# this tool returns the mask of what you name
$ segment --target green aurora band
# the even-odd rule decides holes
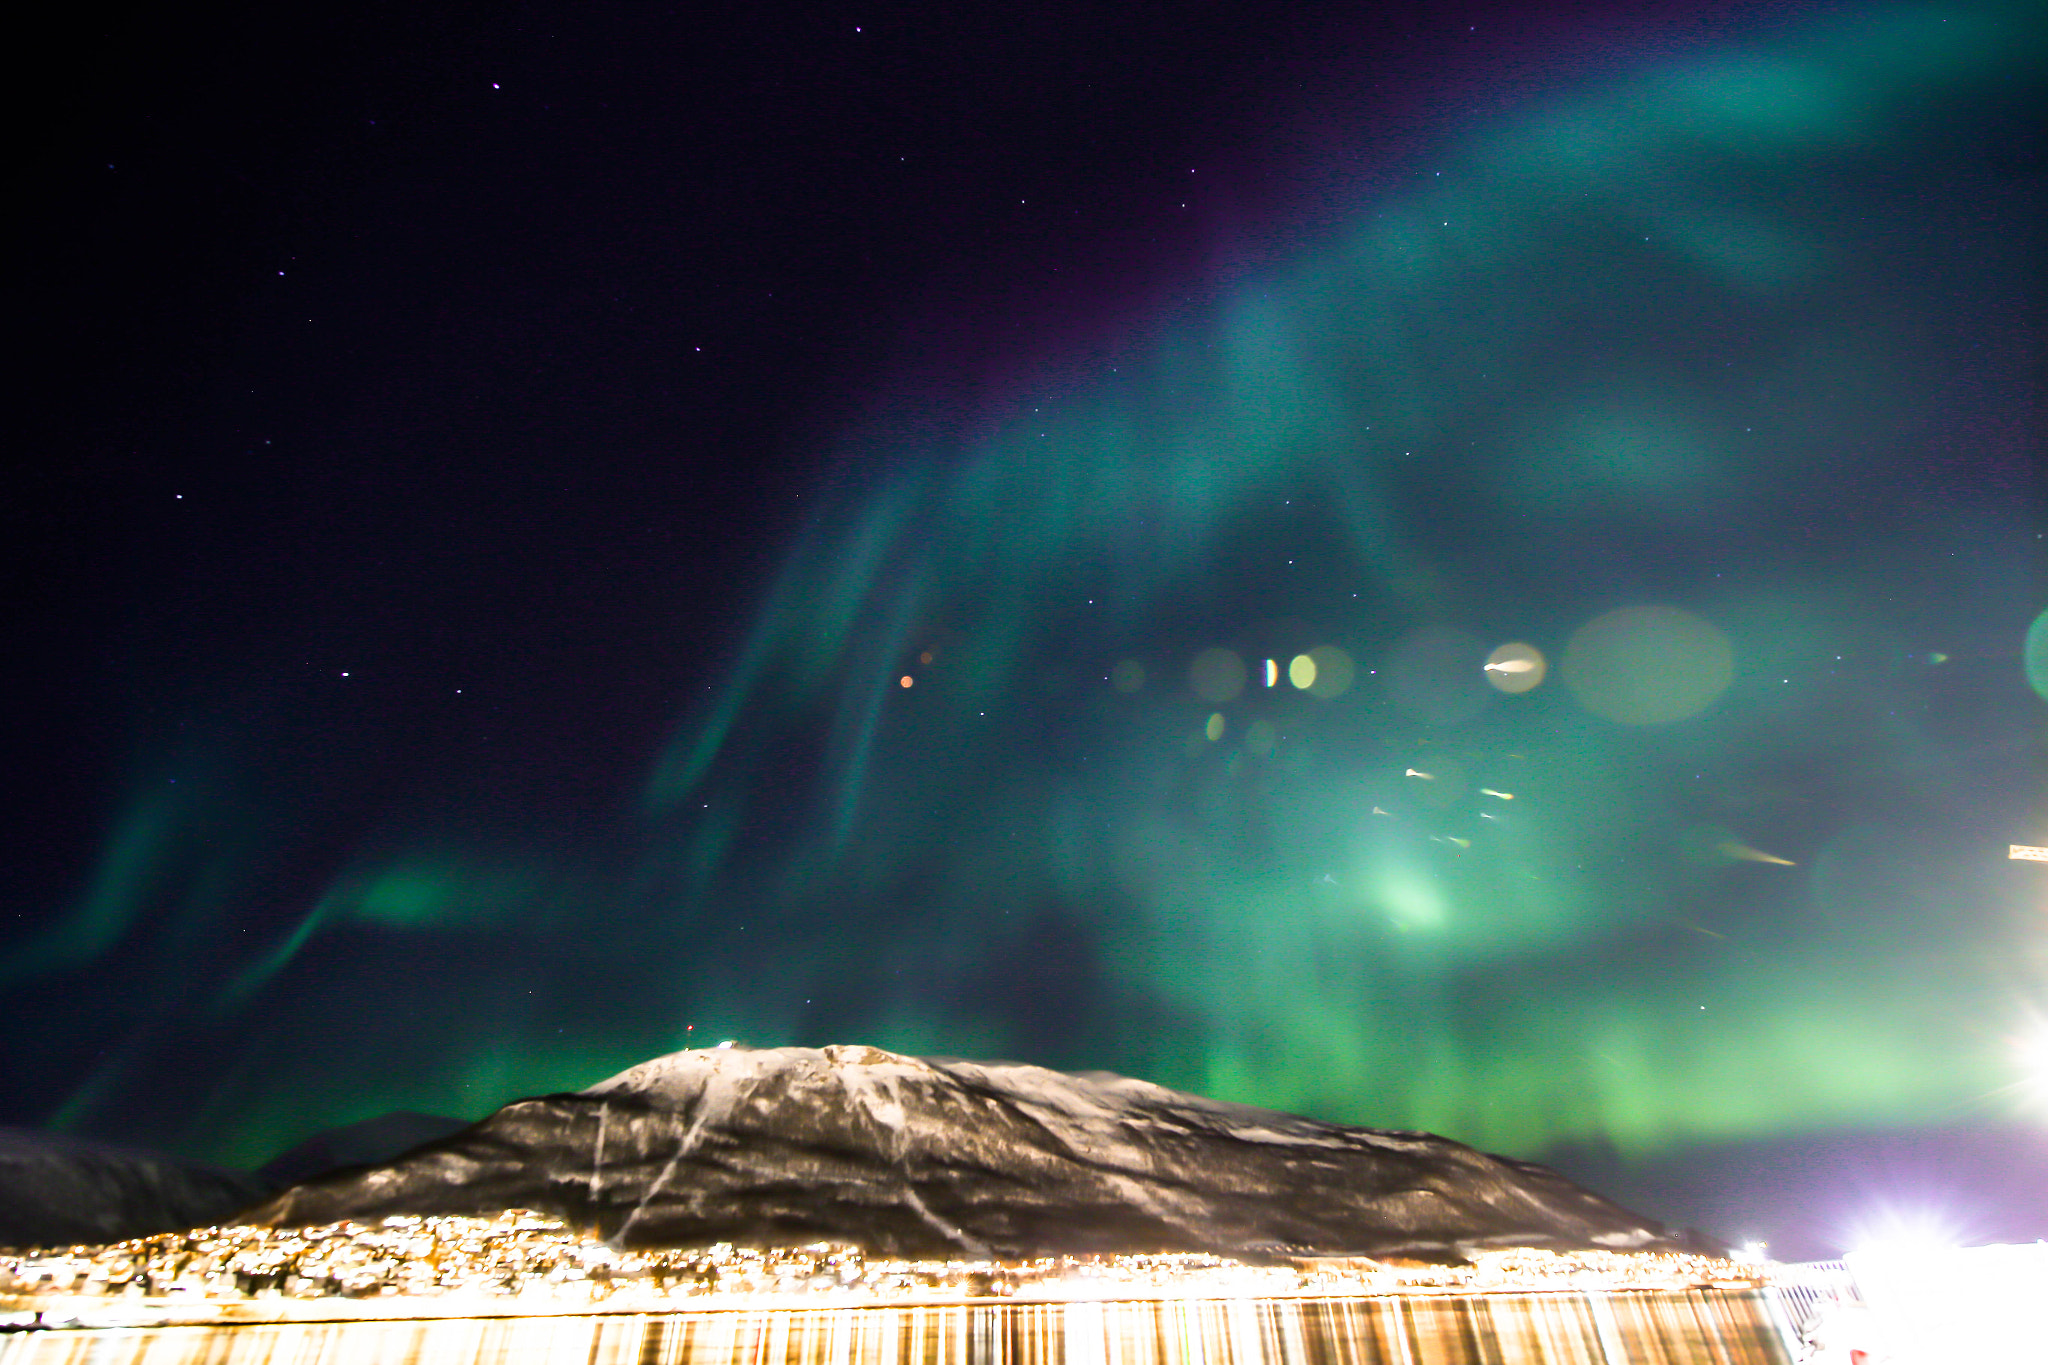
[[[637,1059],[694,1042],[835,1042],[1114,1069],[1222,1097],[1378,1126],[1428,1129],[1510,1154],[1603,1139],[1624,1150],[2013,1110],[2011,1040],[2048,984],[2040,890],[2002,858],[2045,814],[2020,777],[2043,722],[2020,658],[2039,601],[2030,516],[2018,486],[1908,514],[1909,492],[1865,485],[1966,439],[1971,399],[1942,310],[2021,288],[2024,250],[1900,181],[1978,134],[1986,100],[2039,68],[2033,30],[2015,10],[1894,10],[1634,74],[1474,128],[1407,188],[1363,198],[1334,239],[1069,367],[971,438],[876,424],[847,440],[849,464],[878,473],[813,525],[765,596],[722,690],[685,715],[618,836],[552,854],[507,835],[399,833],[373,841],[286,937],[223,957],[211,989],[221,1018],[277,1023],[191,1120],[189,1148],[252,1162],[311,1129],[399,1107],[474,1114],[515,1094],[581,1086]],[[198,827],[241,815],[138,800],[75,916],[9,963],[20,975],[88,964],[139,920]],[[1725,683],[1683,650],[1626,654],[1605,680],[1567,662],[1574,631],[1617,607],[1673,607],[1729,651]],[[418,990],[345,1047],[288,1036],[364,987],[360,958],[418,975]],[[1540,648],[1550,676],[1522,695],[1490,688],[1479,663],[1509,640]],[[1350,688],[1322,697],[1288,683],[1289,660],[1320,646],[1355,662]],[[1603,685],[1654,707],[1697,683],[1674,717],[1626,725],[1588,708]],[[1218,646],[1246,661],[1247,684],[1198,696],[1190,661]],[[432,965],[481,945],[526,961],[474,986]],[[1964,727],[1924,719],[1955,678],[1996,699]],[[2033,824],[1974,826],[2019,800]]]

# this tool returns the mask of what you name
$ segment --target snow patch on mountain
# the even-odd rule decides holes
[[[296,1187],[248,1214],[260,1222],[319,1222],[402,1213],[470,1213],[529,1206],[602,1231],[623,1244],[696,1245],[719,1241],[766,1246],[841,1239],[879,1254],[1024,1256],[1166,1250],[1456,1256],[1484,1246],[1669,1245],[1662,1229],[1541,1167],[1492,1156],[1430,1134],[1349,1127],[1175,1092],[1148,1082],[1100,1073],[1068,1074],[1026,1064],[901,1056],[866,1046],[693,1050],[650,1059],[579,1092],[518,1101],[462,1132],[375,1169],[342,1172]]]

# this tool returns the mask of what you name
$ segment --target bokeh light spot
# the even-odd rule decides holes
[[[1314,648],[1304,657],[1309,661],[1312,675],[1307,683],[1301,684],[1311,695],[1323,700],[1334,699],[1349,690],[1355,677],[1354,665],[1348,654],[1334,646],[1322,645]]]
[[[1719,629],[1688,612],[1666,606],[1644,605],[1621,608],[1592,619],[1572,635],[1561,660],[1565,684],[1588,710],[1624,725],[1668,724],[1698,714],[1717,699],[1732,681],[1732,647]]]
[[[1486,659],[1482,667],[1487,682],[1501,692],[1511,694],[1525,693],[1539,686],[1547,675],[1547,662],[1542,653],[1533,646],[1520,642],[1510,642],[1497,647]]]
[[[899,682],[901,687],[907,689],[913,687],[913,677],[907,674],[900,677]]]
[[[1226,724],[1225,719],[1221,712],[1211,714],[1205,726],[1205,733],[1208,740],[1212,742],[1220,741],[1225,732]]]
[[[1270,658],[1265,661],[1265,687],[1272,688],[1278,683],[1278,666],[1276,660]]]
[[[1197,696],[1212,703],[1224,703],[1234,700],[1242,693],[1247,681],[1247,669],[1242,657],[1227,648],[1212,647],[1199,652],[1190,664],[1189,675],[1190,686]]]
[[[1316,662],[1307,654],[1297,655],[1290,663],[1288,673],[1290,682],[1298,689],[1307,689],[1313,686],[1317,673]]]
[[[1124,659],[1115,664],[1111,672],[1111,682],[1116,691],[1125,694],[1134,694],[1143,688],[1145,680],[1145,671],[1141,663],[1133,659]]]
[[[2045,610],[2034,619],[2025,635],[2023,657],[2026,678],[2031,688],[2044,700],[2048,700],[2048,610]]]

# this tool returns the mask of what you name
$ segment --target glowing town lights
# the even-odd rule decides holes
[[[1515,799],[1514,794],[1496,789],[1481,787],[1479,791],[1481,795],[1489,796],[1506,801],[1511,801]]]
[[[1435,781],[1435,775],[1410,767],[1405,769],[1404,776],[1427,781]]]
[[[1497,647],[1483,663],[1482,670],[1488,683],[1501,692],[1512,694],[1525,693],[1540,685],[1547,672],[1547,664],[1542,653],[1533,646],[1519,642],[1510,642]]]
[[[317,1324],[323,1334],[353,1320],[528,1319],[558,1323],[573,1315],[732,1309],[784,1316],[790,1328],[845,1312],[994,1299],[1007,1304],[1264,1299],[1280,1314],[1288,1300],[1401,1295],[1521,1295],[1543,1290],[1602,1293],[1754,1288],[1770,1274],[1760,1265],[1684,1253],[1495,1249],[1455,1266],[1344,1256],[1303,1256],[1254,1265],[1215,1255],[1179,1252],[972,1260],[875,1258],[850,1245],[751,1248],[722,1243],[696,1248],[619,1248],[534,1211],[513,1209],[489,1218],[429,1214],[290,1228],[229,1225],[162,1234],[120,1243],[0,1254],[0,1325],[42,1328]],[[841,1350],[792,1350],[788,1359],[836,1359],[874,1365],[896,1353],[849,1350],[849,1320],[831,1332]],[[515,1353],[477,1352],[474,1336],[463,1353],[416,1352],[420,1359],[524,1358]],[[220,1343],[215,1353],[148,1352],[148,1358],[211,1359],[241,1354]],[[1432,906],[1417,902],[1413,927],[1431,927]],[[896,1319],[869,1318],[894,1345]],[[576,1353],[576,1359],[640,1359],[638,1350],[618,1355]],[[764,1359],[767,1352],[742,1351],[713,1359]]]
[[[2048,862],[2048,848],[2013,844],[2009,846],[2009,859]]]

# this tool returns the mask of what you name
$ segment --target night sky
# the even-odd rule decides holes
[[[2048,1208],[1999,1185],[2048,1168],[2048,864],[2009,860],[2008,844],[2048,844],[2048,614],[2040,444],[2043,15],[2027,5],[1735,4],[592,6],[137,7],[66,19],[18,132],[14,401],[5,534],[10,632],[1,1120],[253,1166],[319,1128],[399,1109],[469,1117],[687,1045],[841,1042],[1122,1072],[1216,1096],[1556,1160],[1649,1212],[1822,1255],[1880,1222],[1937,1221],[1964,1238],[2048,1236]],[[1855,1184],[1861,1204],[1811,1207],[1813,1169]]]

